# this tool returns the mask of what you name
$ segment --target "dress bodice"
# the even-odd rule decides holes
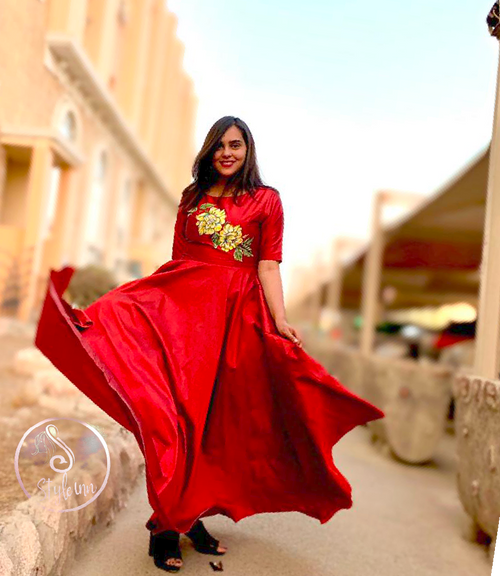
[[[260,260],[269,260],[282,261],[282,248],[284,223],[283,208],[279,193],[274,189],[262,187],[258,189],[253,197],[247,193],[236,199],[230,196],[224,197],[216,197],[204,194],[195,207],[187,211],[179,206],[175,227],[172,254],[172,259],[191,259],[230,265],[256,268]]]

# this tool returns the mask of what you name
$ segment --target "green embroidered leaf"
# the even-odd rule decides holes
[[[239,261],[241,261],[243,260],[242,255],[243,257],[242,251],[239,246],[234,250],[234,258]]]
[[[242,251],[245,256],[253,256],[253,252],[252,251],[249,247],[243,245],[243,244],[241,245],[240,246]]]
[[[199,206],[200,209],[209,209],[215,205],[211,203],[204,203]]]
[[[220,236],[218,233],[214,233],[211,237],[211,239],[213,243],[214,248],[217,248],[220,244]]]
[[[242,243],[242,245],[249,247],[253,240],[253,237],[245,237]]]

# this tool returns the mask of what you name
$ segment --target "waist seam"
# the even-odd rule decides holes
[[[197,262],[201,262],[207,264],[217,266],[221,266],[231,268],[240,268],[257,271],[258,269],[257,265],[237,264],[228,264],[220,262],[209,261],[183,254],[178,260],[189,260]]]

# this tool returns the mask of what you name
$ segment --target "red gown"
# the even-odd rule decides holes
[[[144,456],[148,497],[154,513],[145,525],[155,533],[169,528],[185,534],[198,518],[222,514],[236,521],[256,513],[298,511],[326,523],[338,510],[352,507],[351,486],[332,460],[332,446],[354,427],[385,416],[384,412],[346,388],[303,349],[277,331],[257,273],[259,259],[281,261],[284,217],[280,194],[273,189],[261,187],[253,198],[247,193],[236,201],[231,197],[216,198],[205,194],[189,214],[179,208],[175,225],[172,258],[151,275],[117,287],[83,310],[71,307],[62,297],[75,269],[68,267],[52,271],[34,343],[77,387],[121,425],[133,433]]]

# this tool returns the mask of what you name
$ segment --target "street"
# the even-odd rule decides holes
[[[316,576],[490,576],[491,569],[484,546],[465,541],[461,531],[468,521],[456,494],[454,464],[454,437],[448,434],[444,436],[434,462],[423,466],[413,466],[402,464],[376,450],[369,442],[369,431],[363,427],[358,427],[346,435],[333,449],[334,462],[352,484],[354,505],[350,510],[341,510],[325,525],[300,513],[265,514],[246,518],[237,523],[223,516],[207,517],[205,524],[211,533],[229,549],[225,556],[217,557],[197,554],[186,535],[181,537],[184,565],[179,573],[187,575],[214,573],[208,562],[222,560],[224,571],[233,576],[303,576],[309,574]],[[105,571],[111,575],[150,575],[162,573],[148,555],[149,532],[143,526],[151,512],[142,478],[126,509],[119,513],[113,523],[93,536],[73,567],[65,576],[100,576]]]

